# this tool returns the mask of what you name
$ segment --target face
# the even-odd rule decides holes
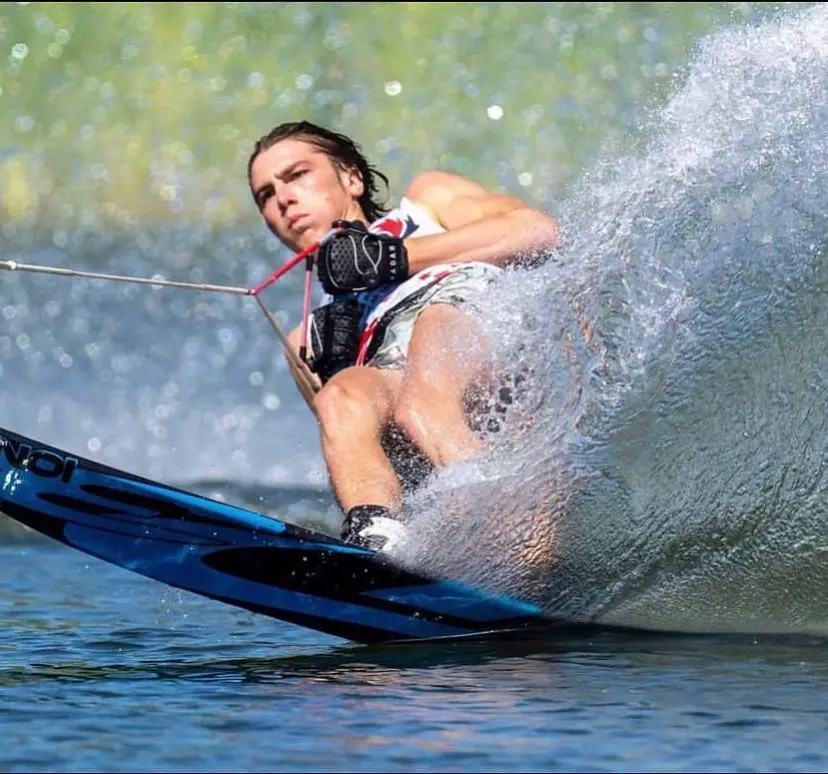
[[[364,193],[363,183],[356,169],[344,171],[335,166],[331,159],[311,142],[297,138],[285,138],[261,153],[253,161],[250,176],[251,190],[261,213],[272,232],[287,246],[297,252],[312,244],[330,230],[335,219],[366,220],[357,199]]]

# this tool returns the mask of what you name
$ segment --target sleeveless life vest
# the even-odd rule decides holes
[[[436,222],[425,209],[403,196],[398,207],[373,222],[369,227],[369,231],[376,233],[381,233],[404,239],[442,233],[446,230]]]
[[[385,328],[396,312],[417,303],[431,285],[443,279],[465,264],[459,263],[446,263],[423,269],[399,283],[387,284],[373,290],[337,295],[336,299],[355,298],[364,307],[359,324],[360,339],[356,364],[363,365],[371,358],[372,354],[381,343]],[[397,207],[368,225],[369,232],[386,234],[403,239],[410,239],[442,233],[446,231],[425,209],[404,196]]]

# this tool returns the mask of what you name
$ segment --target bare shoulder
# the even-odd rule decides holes
[[[440,208],[460,196],[483,196],[490,195],[489,191],[478,183],[468,178],[446,171],[433,169],[421,172],[410,183],[406,192],[406,197],[412,201],[430,208],[435,207]]]
[[[522,202],[512,197],[499,194],[466,177],[442,170],[433,169],[419,173],[411,182],[406,191],[406,198],[429,211],[435,219],[445,227],[451,228],[486,216],[500,213],[523,206]]]

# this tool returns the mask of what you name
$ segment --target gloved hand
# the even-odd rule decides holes
[[[408,277],[408,263],[407,252],[402,239],[383,234],[370,233],[362,222],[337,220],[332,227],[344,229],[320,247],[317,258],[319,279],[325,291],[332,295],[345,292],[370,290],[387,283],[400,282]]]
[[[349,299],[344,301],[333,301],[314,310],[309,319],[310,346],[307,360],[310,370],[318,374],[324,384],[342,369],[355,364],[358,353],[360,337],[359,325],[364,307],[356,300]]]

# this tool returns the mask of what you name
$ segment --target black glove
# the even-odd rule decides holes
[[[407,252],[402,239],[382,234],[369,233],[361,221],[339,221],[333,223],[333,228],[343,228],[342,232],[334,236],[318,250],[318,277],[325,291],[332,295],[346,292],[371,290],[386,283],[400,282],[408,277],[408,265]]]
[[[324,384],[334,375],[342,369],[355,364],[358,353],[360,337],[359,325],[364,308],[359,302],[350,299],[343,301],[335,301],[317,308],[312,313],[309,320],[310,348],[308,363],[310,370],[318,374]]]

